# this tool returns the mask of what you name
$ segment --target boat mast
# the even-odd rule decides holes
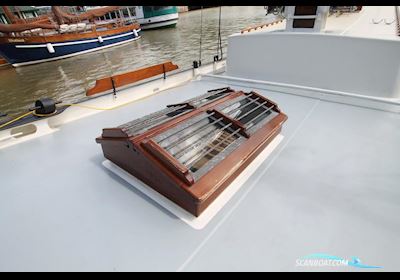
[[[59,25],[63,24],[64,22],[61,15],[60,16],[59,10],[57,6],[51,6],[52,13],[54,14],[56,20]]]

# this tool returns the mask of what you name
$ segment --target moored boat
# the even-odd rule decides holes
[[[111,10],[115,10],[119,7],[108,7],[89,12],[79,15],[73,15],[63,12],[59,7],[54,7],[53,11],[58,24],[53,23],[52,17],[48,19],[48,23],[18,23],[7,25],[0,25],[0,32],[5,33],[0,38],[0,54],[11,64],[15,67],[51,61],[70,57],[99,50],[106,48],[123,44],[139,39],[140,24],[136,23],[126,23],[122,18],[111,21],[103,22],[96,21],[97,18]]]
[[[177,6],[135,6],[136,14],[137,19],[141,26],[143,30],[147,29],[151,29],[169,27],[175,27],[178,21],[179,16],[178,14],[178,10]]]
[[[102,78],[86,98],[74,104],[38,102],[29,114],[32,121],[25,121],[22,115],[0,126],[0,228],[0,271],[326,271],[398,271],[400,194],[399,183],[400,102],[399,9],[391,7],[367,7],[358,13],[329,16],[327,7],[285,6],[286,16],[283,21],[231,35],[228,39],[227,60],[218,60],[181,71],[169,63]],[[250,119],[267,99],[276,102],[288,118],[278,136],[264,148],[258,144],[268,136],[260,130],[246,138],[240,117]],[[180,189],[194,198],[212,199],[208,189],[220,196],[206,210],[196,217],[153,189],[152,185],[165,193]],[[233,127],[233,131],[213,143],[217,121],[222,122],[218,127],[226,131]],[[107,138],[105,154],[95,140],[101,135]],[[192,155],[207,160],[202,167],[193,165]],[[220,194],[222,181],[237,177]],[[193,184],[170,184],[166,182],[181,183],[192,174]],[[233,158],[237,151],[244,151],[248,156]],[[128,160],[111,162],[115,154]],[[277,123],[264,124],[260,127],[274,129]],[[230,98],[235,93],[242,103]],[[238,130],[236,138],[227,138]]]

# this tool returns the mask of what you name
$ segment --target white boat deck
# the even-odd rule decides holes
[[[205,75],[188,83],[163,91],[169,82],[173,84],[191,76],[191,71],[168,77],[167,81],[157,80],[119,92],[115,105],[138,100],[118,109],[96,113],[87,109],[73,107],[48,120],[57,130],[43,130],[38,135],[26,136],[27,141],[13,142],[0,148],[0,271],[286,271],[399,271],[400,231],[400,98],[398,77],[399,59],[393,55],[400,46],[394,32],[395,24],[384,24],[393,20],[393,7],[365,8],[360,14],[328,17],[327,32],[335,35],[263,34],[258,31],[231,36],[227,72],[220,75]],[[102,147],[94,142],[105,127],[114,127],[174,104],[202,94],[209,90],[227,86],[237,90],[256,91],[276,102],[289,119],[283,126],[283,141],[259,167],[245,184],[203,230],[196,230],[174,216],[103,166]],[[312,253],[322,253],[350,259],[357,256],[364,264],[383,268],[367,269],[351,267],[296,267],[296,260]],[[90,100],[85,104],[108,107],[112,96]],[[47,119],[37,122],[38,128],[47,125]],[[374,25],[371,19],[384,21]],[[279,29],[279,23],[268,30]],[[370,50],[374,57],[365,56]],[[346,40],[336,35],[347,35]],[[63,124],[63,115],[69,122]],[[139,99],[151,93],[151,97]]]
[[[396,39],[397,35],[397,30],[395,10],[394,6],[364,6],[360,12],[354,13],[332,14],[327,18],[326,27],[323,33],[349,36],[389,39]],[[249,33],[258,32],[282,31],[285,29],[286,21],[265,28],[259,29]],[[269,21],[273,21],[274,16],[268,15]]]
[[[266,90],[263,84],[234,82],[205,77],[200,80],[166,91],[116,110],[104,112],[66,124],[58,132],[0,150],[0,171],[2,182],[0,189],[0,271],[93,271],[136,271],[253,270],[257,271],[314,270],[319,269],[296,267],[296,259],[312,253],[324,253],[346,257],[357,256],[366,264],[380,266],[385,270],[398,270],[400,245],[400,171],[400,114],[393,113],[288,94],[283,90]],[[103,128],[116,126],[167,106],[204,93],[208,90],[225,86],[248,91],[253,89],[275,101],[289,118],[284,125],[282,133],[285,137],[280,145],[206,228],[198,231],[170,214],[102,166],[104,159],[100,145],[95,143]],[[319,268],[328,271],[349,270],[362,270],[351,267],[334,268]]]
[[[394,6],[381,6],[377,7],[373,6],[366,6],[357,14],[344,14],[337,16],[333,15],[328,18],[326,28],[326,33],[331,33],[349,36],[365,37],[369,37],[385,39],[392,39],[396,37],[397,29],[395,10]]]

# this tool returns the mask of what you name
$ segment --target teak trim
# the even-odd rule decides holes
[[[23,40],[23,43],[18,43],[18,45],[23,44],[33,44],[54,43],[58,43],[62,42],[79,40],[90,39],[94,39],[101,35],[103,37],[115,35],[140,29],[140,25],[134,22],[133,24],[120,27],[116,27],[111,29],[103,30],[95,30],[87,32],[79,33],[69,33],[40,36],[8,36],[0,37],[0,43],[9,44],[11,39],[14,40]]]
[[[265,97],[254,92],[247,93],[240,91],[233,91],[228,95],[199,107],[180,116],[158,125],[138,135],[129,135],[121,128],[104,129],[102,136],[97,138],[96,142],[102,145],[104,156],[139,179],[152,188],[195,216],[199,216],[235,179],[280,132],[282,128],[282,124],[287,120],[287,116],[279,109],[277,104]],[[273,106],[273,110],[278,114],[249,135],[241,144],[228,154],[209,171],[197,178],[193,172],[154,140],[152,138],[202,113],[211,112],[222,118],[224,123],[232,123],[234,130],[238,129],[247,134],[245,125],[216,109],[219,105],[244,95],[251,95],[255,98],[261,97],[261,102],[267,101],[268,107]],[[190,104],[189,100],[180,104]]]
[[[86,96],[91,96],[111,90],[120,87],[137,82],[138,81],[153,77],[168,72],[178,69],[179,67],[170,61],[164,63],[140,69],[122,74],[117,75],[104,78],[97,80],[95,86],[86,92]]]
[[[278,104],[263,96],[257,93],[257,92],[252,91],[244,94],[248,96],[251,98],[253,97],[253,99],[258,98],[262,100],[267,102],[267,106],[269,107],[273,106],[275,111],[279,113],[282,111],[279,108]]]
[[[245,137],[248,138],[251,136],[247,133],[246,129],[241,122],[228,116],[222,112],[216,109],[210,109],[212,110],[207,110],[207,111],[209,114],[214,113],[215,119],[222,118],[224,123],[227,124],[231,123],[232,125],[233,130],[240,129],[240,133]]]
[[[194,184],[194,179],[190,173],[187,167],[183,165],[167,152],[161,147],[157,143],[150,139],[151,140],[146,140],[142,142],[142,145],[145,149],[162,162],[163,162],[166,167],[186,183],[190,186]]]

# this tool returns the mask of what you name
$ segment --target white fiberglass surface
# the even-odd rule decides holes
[[[15,146],[0,150],[0,248],[0,271],[31,270],[68,271],[72,270],[129,271],[148,270],[152,271],[201,270],[295,270],[295,259],[307,254],[322,252],[346,256],[352,254],[371,264],[383,266],[387,270],[396,269],[400,240],[398,214],[400,210],[399,165],[400,116],[396,114],[327,102],[315,99],[216,82],[196,81],[153,96],[117,110],[101,113],[67,124],[55,133]],[[205,229],[198,232],[170,214],[102,166],[104,159],[101,148],[95,141],[105,127],[114,127],[187,99],[224,86],[246,91],[254,90],[276,102],[289,119],[284,125],[282,133],[285,137],[281,144],[259,168]]]

